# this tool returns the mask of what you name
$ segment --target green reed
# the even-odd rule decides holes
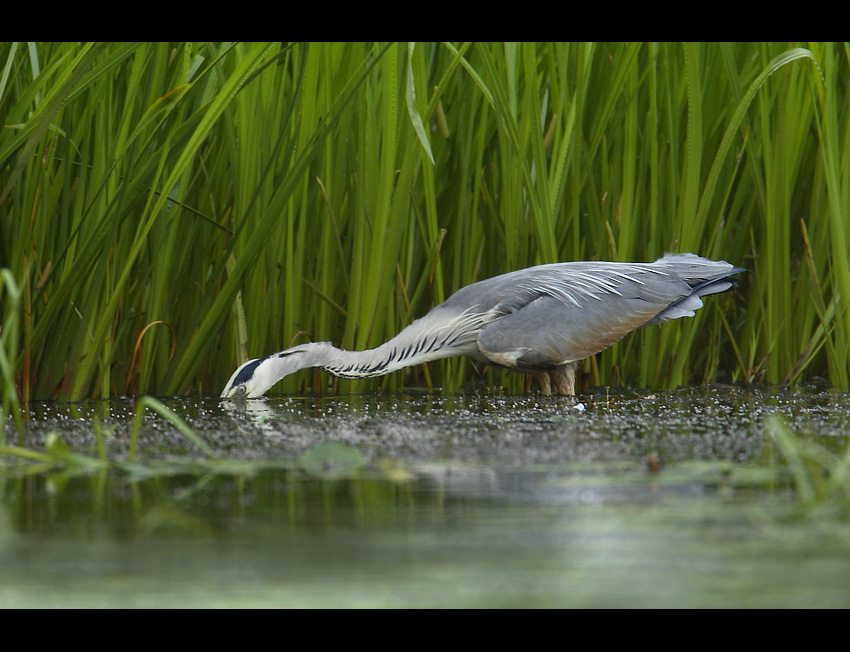
[[[309,340],[328,340],[351,349],[376,346],[466,283],[529,265],[578,259],[651,260],[669,251],[690,251],[749,268],[737,293],[713,298],[694,318],[640,331],[584,364],[590,383],[666,386],[716,380],[790,383],[821,374],[843,389],[850,388],[850,277],[847,228],[850,187],[848,48],[829,44],[691,44],[511,43],[481,44],[3,43],[0,47],[0,266],[9,269],[22,296],[15,306],[4,297],[4,319],[13,311],[20,328],[4,349],[13,357],[3,383],[14,382],[21,399],[218,392],[238,362]],[[467,361],[449,360],[370,381],[342,381],[308,371],[281,382],[281,391],[397,389],[408,383],[456,391],[479,378]],[[520,392],[528,379],[488,369],[484,380]]]
[[[15,390],[15,375],[14,362],[17,356],[18,344],[18,338],[20,327],[19,307],[22,293],[11,272],[7,269],[0,269],[0,297],[3,301],[2,327],[0,331],[0,382],[2,382],[2,404],[0,404],[0,445],[6,445],[5,422],[6,415],[11,413],[14,419],[19,432],[22,432],[23,427],[18,394]]]
[[[830,450],[819,444],[812,437],[793,431],[779,414],[771,414],[765,419],[764,428],[767,445],[765,452],[767,466],[773,467],[784,466],[799,497],[799,508],[801,513],[812,512],[817,509],[840,509],[846,514],[850,501],[850,446],[843,451]]]

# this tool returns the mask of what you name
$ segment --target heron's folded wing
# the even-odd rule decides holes
[[[577,302],[567,302],[556,294],[543,294],[489,325],[478,336],[478,348],[486,358],[499,365],[520,370],[535,370],[546,369],[585,358],[603,350],[632,331],[646,324],[676,299],[688,293],[689,289],[685,283],[673,280],[663,292],[639,283],[627,282],[618,283],[615,290],[600,290],[595,297],[585,297]]]

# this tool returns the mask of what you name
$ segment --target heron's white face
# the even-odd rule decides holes
[[[270,385],[261,382],[265,375],[260,370],[267,358],[261,358],[248,361],[236,369],[226,385],[221,395],[222,398],[234,398],[238,399],[262,397],[269,388]]]
[[[285,351],[261,358],[248,361],[236,369],[222,392],[221,397],[241,399],[262,397],[270,388],[284,377],[307,366],[304,354],[307,347],[312,345],[302,345]]]

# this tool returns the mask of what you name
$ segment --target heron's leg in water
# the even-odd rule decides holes
[[[542,396],[551,396],[551,386],[549,372],[547,371],[543,371],[541,372],[534,372],[532,375],[539,389]]]
[[[552,384],[558,393],[564,396],[575,396],[575,372],[577,363],[573,362],[565,365],[560,366],[548,372]]]

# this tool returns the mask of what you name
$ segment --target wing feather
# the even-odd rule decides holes
[[[479,351],[489,360],[504,367],[527,370],[548,369],[585,358],[603,350],[632,331],[645,325],[673,304],[692,295],[691,286],[676,274],[649,264],[584,263],[565,265],[550,265],[534,268],[516,283],[513,293],[495,306],[494,310],[504,315],[481,330],[478,339]]]
[[[505,367],[521,370],[547,369],[579,360],[599,352],[637,328],[695,314],[702,305],[700,297],[729,290],[735,285],[730,276],[743,271],[724,261],[713,261],[690,254],[666,255],[653,263],[582,262],[548,264],[517,271],[475,283],[458,291],[437,309],[449,314],[465,312],[476,315],[479,323],[469,333],[472,337],[477,332],[477,349],[485,359]]]

